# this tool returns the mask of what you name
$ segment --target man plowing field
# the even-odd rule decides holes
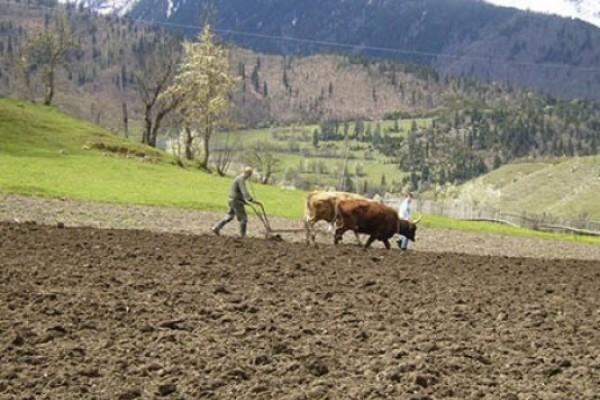
[[[218,236],[220,235],[220,230],[227,224],[232,221],[235,216],[240,223],[240,236],[245,238],[247,231],[247,223],[248,219],[245,207],[246,204],[251,203],[262,205],[259,201],[255,200],[248,192],[246,186],[246,180],[252,176],[253,172],[252,168],[247,166],[234,180],[229,192],[228,205],[229,209],[227,214],[216,226],[212,228],[212,232]]]

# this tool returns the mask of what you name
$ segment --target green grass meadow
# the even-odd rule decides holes
[[[111,134],[92,124],[74,119],[51,107],[0,98],[0,193],[124,204],[172,207],[212,211],[222,211],[226,208],[227,195],[231,182],[231,177],[221,177],[201,171],[190,165],[182,167],[168,154]],[[600,243],[599,239],[560,234],[550,234],[501,226],[489,223],[464,222],[425,215],[423,222],[424,227],[458,229],[485,233]],[[292,219],[301,219],[304,209],[305,191],[289,190],[253,183],[249,187],[264,204],[269,215]]]
[[[600,245],[600,237],[585,236],[563,233],[543,232],[530,229],[519,228],[497,223],[455,220],[448,218],[430,215],[425,215],[420,224],[426,228],[439,229],[445,229],[496,235],[529,238],[533,238],[568,241]]]
[[[193,167],[181,167],[167,154],[110,134],[93,125],[73,119],[51,108],[8,100],[0,100],[0,191],[4,193],[116,203],[189,208],[203,210],[223,210],[226,206],[228,190],[232,179],[205,173]],[[254,183],[250,187],[259,199],[264,200],[265,206],[272,214],[289,218],[300,218],[303,212],[303,193]],[[100,150],[84,149],[98,143],[117,146],[121,153]],[[123,148],[131,151],[129,157]]]

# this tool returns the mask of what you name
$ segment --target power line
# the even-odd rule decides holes
[[[484,62],[490,64],[525,66],[536,66],[555,68],[567,68],[584,70],[588,70],[592,72],[600,72],[600,67],[593,67],[579,66],[570,64],[550,63],[520,62],[488,57],[479,57],[455,55],[449,54],[397,49],[393,48],[376,46],[360,45],[329,41],[301,38],[291,36],[273,35],[240,31],[228,29],[215,28],[214,30],[221,33],[265,39],[295,42],[300,43],[360,50],[368,50],[407,55],[412,55],[428,57],[432,57]],[[202,27],[191,25],[163,22],[135,20],[140,23],[185,29],[198,30]]]
[[[273,41],[283,41],[324,46],[362,51],[369,51],[435,58],[441,58],[459,60],[463,60],[498,65],[524,67],[538,67],[577,70],[591,72],[600,72],[600,67],[588,66],[582,66],[570,64],[558,63],[543,63],[520,61],[512,61],[504,59],[491,57],[480,57],[412,50],[408,50],[378,46],[361,45],[339,42],[280,35],[275,35],[242,31],[230,29],[214,28],[216,32],[229,35],[250,37],[258,39],[265,39]],[[138,19],[134,21],[141,24],[192,30],[201,30],[200,26],[168,22],[152,21]],[[56,7],[38,6],[31,6],[23,4],[11,4],[4,2],[0,2],[2,4],[17,7],[32,9],[45,9],[51,11],[56,11]]]

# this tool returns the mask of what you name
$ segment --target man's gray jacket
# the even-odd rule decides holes
[[[234,180],[229,193],[229,199],[239,201],[246,203],[250,202],[254,202],[254,200],[247,190],[245,182],[244,175],[240,173]]]

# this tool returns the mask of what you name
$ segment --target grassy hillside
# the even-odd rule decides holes
[[[76,120],[51,108],[33,104],[2,99],[0,105],[0,192],[107,202],[193,208],[207,210],[224,210],[231,179],[219,177],[201,172],[191,167],[185,168],[176,165],[168,155],[108,133],[91,124]],[[299,218],[303,211],[303,192],[281,190],[274,187],[253,184],[257,197],[264,200],[267,210],[273,214],[291,218]]]
[[[347,171],[346,175],[352,181],[348,185],[362,194],[398,190],[407,172],[399,169],[398,158],[382,152],[383,145],[373,140],[373,135],[379,135],[379,140],[383,142],[384,138],[392,138],[405,141],[412,129],[426,128],[432,125],[432,118],[424,118],[412,119],[405,119],[374,121],[360,121],[362,128],[358,129],[355,120],[339,124],[336,131],[329,131],[330,127],[311,124],[255,129],[240,130],[215,134],[213,142],[213,153],[218,154],[227,148],[223,143],[229,143],[230,147],[239,149],[233,158],[236,162],[248,156],[257,144],[273,155],[280,162],[273,176],[275,183],[311,190],[316,187],[340,187],[345,164]],[[319,138],[315,144],[315,135]],[[348,157],[346,165],[344,159]],[[382,186],[381,181],[387,183]]]
[[[460,195],[468,195],[475,198],[481,198],[482,203],[498,207],[502,210],[516,212],[526,212],[532,214],[539,214],[546,213],[562,217],[573,217],[585,215],[594,220],[600,220],[600,156],[571,158],[551,163],[523,163],[506,165],[465,185],[460,188]]]

